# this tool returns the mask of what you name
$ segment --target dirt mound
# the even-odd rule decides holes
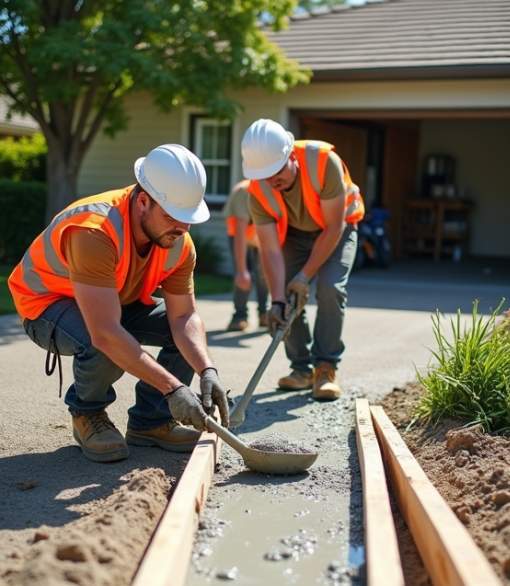
[[[152,468],[141,471],[134,470],[127,483],[98,505],[90,514],[62,527],[54,528],[43,526],[36,529],[26,547],[13,550],[8,557],[8,561],[0,566],[0,584],[10,586],[61,586],[68,585],[120,586],[130,584],[148,542],[166,506],[171,482],[162,470]]]
[[[504,584],[510,585],[510,438],[485,434],[480,425],[465,428],[460,421],[446,420],[433,428],[415,423],[406,431],[413,416],[412,407],[424,391],[418,383],[412,383],[403,388],[396,388],[382,402],[383,407],[398,428],[407,444],[433,484],[466,527],[476,543],[484,552]]]

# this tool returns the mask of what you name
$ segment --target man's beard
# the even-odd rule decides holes
[[[169,249],[174,247],[177,238],[184,234],[184,230],[170,230],[166,232],[157,234],[147,221],[146,216],[141,218],[140,226],[144,234],[152,244],[164,249]],[[169,238],[170,236],[174,236],[174,238]]]

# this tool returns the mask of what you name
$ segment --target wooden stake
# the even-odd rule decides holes
[[[369,404],[366,399],[356,399],[356,434],[358,453],[362,475],[364,507],[365,541],[367,576],[367,586],[404,586],[405,582],[399,553],[396,533],[388,494],[383,462],[372,423]]]
[[[182,586],[185,582],[192,550],[194,535],[197,528],[199,515],[206,501],[209,488],[220,453],[221,441],[214,433],[203,433],[194,450],[155,532],[131,586]]]
[[[401,512],[410,530],[434,586],[502,586],[484,554],[475,544],[468,532],[426,476],[384,411],[381,406],[373,406],[371,410],[374,425],[387,467],[390,471],[393,486]]]

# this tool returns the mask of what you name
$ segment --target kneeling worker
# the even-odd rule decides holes
[[[119,460],[128,457],[128,444],[143,446],[155,445],[170,451],[192,451],[204,427],[206,414],[218,405],[224,427],[229,425],[227,399],[207,347],[204,326],[197,312],[193,289],[194,245],[188,232],[190,225],[206,221],[210,215],[204,199],[206,180],[205,169],[197,157],[181,145],[167,144],[156,148],[135,163],[136,185],[79,200],[57,215],[43,233],[37,237],[9,278],[9,286],[26,332],[33,341],[47,351],[47,372],[51,373],[60,354],[73,356],[74,381],[64,397],[72,417],[74,437],[87,458],[100,462]],[[140,379],[135,388],[135,404],[130,408],[126,438],[114,427],[105,410],[117,398],[113,385],[125,371]],[[201,397],[189,389],[195,371],[200,377]],[[161,347],[157,360],[142,348],[141,344]],[[163,299],[154,300],[151,296],[160,287]],[[53,368],[48,368],[50,353],[54,353]],[[176,423],[195,426],[196,430],[181,426]]]
[[[277,328],[285,326],[289,311],[287,300],[292,293],[296,293],[299,315],[295,320],[285,341],[286,352],[291,364],[292,372],[278,381],[280,389],[297,390],[313,388],[312,397],[318,400],[335,400],[340,396],[340,390],[335,374],[343,351],[342,332],[347,297],[346,286],[355,257],[357,244],[357,224],[363,217],[364,205],[358,188],[352,181],[345,165],[333,151],[335,147],[325,142],[308,140],[298,141],[279,124],[271,120],[261,119],[251,125],[244,135],[242,143],[243,173],[251,181],[248,189],[250,213],[256,228],[264,270],[271,294],[272,304],[268,314],[269,328],[273,337]],[[312,338],[304,308],[309,296],[309,282],[316,277],[317,314]]]

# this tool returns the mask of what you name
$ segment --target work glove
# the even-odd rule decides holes
[[[181,386],[165,395],[169,408],[170,412],[174,419],[183,425],[193,425],[197,430],[202,431],[206,430],[206,415],[199,397],[190,389],[184,385]]]
[[[296,308],[297,310],[296,315],[299,315],[305,306],[308,300],[310,292],[310,289],[307,277],[300,271],[287,285],[286,290],[286,296],[289,298],[293,292],[296,296]]]
[[[291,308],[289,303],[282,301],[273,301],[267,314],[268,320],[268,327],[270,335],[274,338],[278,329],[281,328],[285,329],[288,325],[288,319],[290,314]]]
[[[229,410],[227,394],[220,383],[216,369],[212,367],[208,367],[201,372],[200,389],[202,397],[202,402],[204,410],[207,414],[212,415],[214,410],[214,406],[217,406],[219,410],[222,426],[228,429],[229,425]]]

